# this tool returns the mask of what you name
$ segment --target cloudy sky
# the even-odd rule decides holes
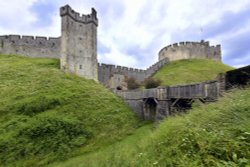
[[[211,45],[222,44],[222,55],[224,63],[236,67],[238,67],[250,64],[250,0],[158,0],[52,0],[0,0],[0,35],[18,34],[23,35],[33,35],[57,37],[60,36],[60,24],[59,7],[69,4],[75,11],[86,14],[90,13],[93,6],[97,11],[99,21],[98,34],[98,56],[99,62],[140,68],[144,68],[156,62],[158,58],[158,51],[165,46],[175,42],[186,41],[199,41],[202,39],[210,41]]]

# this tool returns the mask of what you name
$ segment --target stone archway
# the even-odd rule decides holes
[[[144,99],[143,111],[144,119],[149,120],[154,120],[156,119],[157,111],[157,107],[158,101],[154,98],[146,98],[148,99]]]
[[[117,85],[116,90],[123,90],[122,87],[123,86],[118,86]]]

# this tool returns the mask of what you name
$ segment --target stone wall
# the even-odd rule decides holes
[[[167,57],[165,58],[164,58],[160,60],[154,64],[150,66],[150,67],[146,69],[146,77],[150,77],[154,74],[161,68],[165,65],[169,63],[170,61],[168,57]]]
[[[145,70],[138,69],[125,67],[121,66],[118,66],[106,64],[99,64],[98,67],[98,78],[99,82],[100,82],[106,86],[111,88],[115,88],[122,85],[119,85],[123,82],[125,81],[123,80],[122,79],[121,77],[119,81],[118,79],[115,84],[114,82],[113,85],[114,86],[110,87],[110,80],[113,76],[119,74],[128,77],[133,77],[139,81],[143,81],[146,76]]]
[[[10,35],[6,35],[4,36],[0,36],[0,53],[3,54],[14,54],[23,55],[31,57],[43,57],[56,58],[60,58],[60,38],[52,38],[42,37],[36,36],[38,37],[30,36]]]
[[[142,82],[147,78],[151,76],[156,72],[162,67],[169,62],[168,59],[168,58],[164,59],[163,59],[154,64],[145,70],[133,68],[126,67],[122,66],[118,66],[106,64],[98,64],[98,80],[107,87],[114,89],[119,86],[123,87],[125,81],[123,80],[129,77],[131,77],[135,78],[138,82]],[[124,77],[115,77],[118,79],[110,81],[111,80],[113,76],[117,76],[118,74],[121,75],[126,76]],[[112,82],[112,84],[109,83]]]
[[[190,59],[194,58],[201,59],[211,59],[221,61],[221,45],[211,46],[210,47],[209,42],[200,41],[202,42],[184,42],[176,43],[172,45],[167,46],[160,50],[159,55],[159,60],[161,60],[165,58],[169,58],[170,61],[178,60],[183,59]]]

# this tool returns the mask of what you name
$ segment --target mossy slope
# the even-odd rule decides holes
[[[221,62],[205,59],[191,59],[189,60],[184,60],[174,61],[168,64],[163,67],[157,72],[155,73],[153,77],[162,80],[162,85],[168,86],[173,85],[184,84],[196,82],[200,82],[208,80],[212,80],[215,79],[218,74],[229,70],[234,69],[233,68],[223,64]]]
[[[159,126],[153,130],[149,127],[142,127],[145,129],[139,129],[136,134],[119,143],[112,145],[108,148],[79,157],[71,159],[66,162],[51,165],[51,167],[66,167],[70,166],[87,167],[100,167],[105,166],[114,167],[118,166],[125,167],[129,166],[138,167],[166,166],[191,167],[238,167],[250,165],[250,105],[250,88],[243,90],[236,90],[227,94],[217,102],[202,106],[198,106],[184,114],[170,117],[161,122]]]
[[[138,120],[130,109],[125,105],[123,101],[101,85],[91,80],[87,80],[76,76],[64,74],[59,68],[59,60],[42,58],[29,58],[11,55],[0,55],[0,153],[0,165],[35,166],[43,165],[51,161],[63,159],[85,152],[91,151],[104,145],[120,140],[125,136],[133,132],[138,124]]]

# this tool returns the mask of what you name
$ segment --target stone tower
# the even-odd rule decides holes
[[[92,11],[90,15],[81,15],[73,10],[69,5],[67,5],[60,8],[61,24],[61,68],[66,72],[75,74],[86,78],[91,79],[98,81],[98,73],[97,52],[97,31],[98,21],[95,9],[92,8]]]
[[[214,46],[210,46],[209,42],[207,40],[206,42],[202,40],[201,42],[182,42],[176,43],[172,45],[167,46],[160,50],[159,55],[159,60],[163,60],[161,59],[168,58],[170,62],[171,61],[179,60],[184,59],[209,59],[221,61],[221,46],[219,45]]]

